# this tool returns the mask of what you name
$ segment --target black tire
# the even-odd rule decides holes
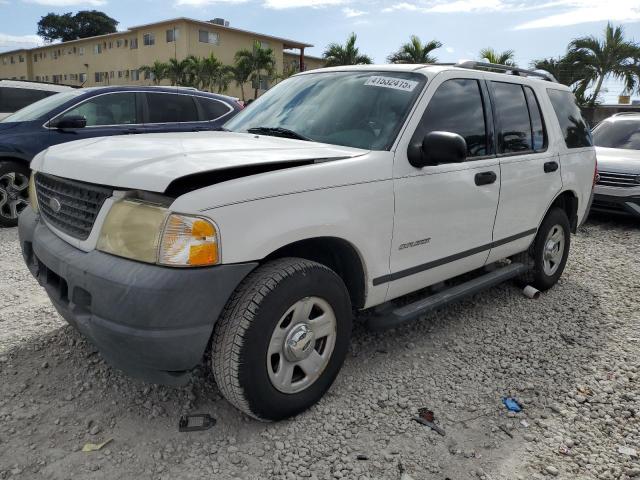
[[[30,170],[28,165],[10,161],[0,161],[0,227],[4,228],[17,226],[18,222],[18,215],[27,205],[23,202],[28,201],[28,181],[30,174]],[[10,180],[9,174],[13,173],[16,178],[22,179],[20,182]],[[14,188],[10,184],[21,187],[19,191]],[[14,207],[17,214],[14,214]],[[24,184],[25,177],[27,183]]]
[[[212,342],[212,368],[217,385],[228,401],[245,413],[260,420],[275,421],[290,417],[307,409],[318,401],[331,386],[341,367],[349,347],[352,323],[352,314],[349,294],[341,278],[333,271],[319,263],[297,258],[284,258],[268,262],[250,274],[238,287],[228,302],[215,327]],[[331,305],[336,321],[336,334],[335,343],[327,364],[314,382],[298,393],[284,393],[275,388],[269,376],[267,364],[269,344],[273,333],[287,311],[297,302],[308,297],[319,297]]]
[[[522,263],[531,267],[526,273],[519,277],[519,281],[525,285],[531,285],[541,291],[549,290],[558,280],[562,274],[566,264],[570,247],[570,223],[565,211],[559,208],[555,207],[548,212],[541,225],[531,246],[527,251],[513,257],[513,261]],[[562,234],[564,238],[564,247],[561,260],[558,263],[556,270],[550,275],[545,272],[544,263],[545,243],[550,232],[555,226],[560,226],[562,230]]]

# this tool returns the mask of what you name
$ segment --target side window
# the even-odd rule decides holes
[[[73,115],[80,115],[85,117],[87,121],[87,126],[105,126],[116,125],[137,124],[141,122],[137,114],[137,97],[135,93],[129,92],[124,93],[116,93],[101,95],[93,98],[64,113],[64,116]]]
[[[534,92],[530,87],[525,86],[524,89],[529,109],[532,130],[533,142],[533,150],[536,151],[544,150],[547,146],[547,141],[546,132],[542,116],[541,109]]]
[[[0,89],[0,112],[11,113],[15,112],[37,101],[52,95],[57,92],[30,89],[14,88],[5,87]]]
[[[532,129],[527,104],[522,86],[518,84],[498,82],[491,82],[495,103],[494,107],[498,125],[497,131],[498,135],[498,149],[499,153],[516,153],[532,151]]]
[[[225,103],[217,100],[200,97],[198,97],[198,101],[204,113],[204,120],[214,120],[230,112],[231,111],[231,107]]]
[[[487,142],[487,136],[483,101],[479,83],[473,79],[452,79],[444,82],[440,85],[429,102],[421,121],[412,140],[420,142],[427,133],[434,131],[444,131],[459,134],[466,140],[469,157],[488,155]]]
[[[146,93],[149,118],[147,123],[166,123],[189,122],[194,122],[199,120],[196,105],[192,96],[178,94],[164,93]]]
[[[552,89],[547,89],[549,97],[563,133],[565,142],[568,148],[575,148],[588,147],[593,145],[591,134],[588,125],[582,116],[573,94],[567,91]]]

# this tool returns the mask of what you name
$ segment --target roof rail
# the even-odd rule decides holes
[[[640,105],[639,107],[638,105],[639,109],[638,111],[629,111],[619,112],[612,115],[613,116],[615,117],[629,115],[640,115]]]
[[[491,70],[498,70],[505,73],[518,76],[529,76],[538,77],[548,81],[558,83],[557,79],[549,72],[542,70],[533,70],[523,69],[518,67],[499,64],[487,63],[478,61],[469,60],[458,62],[455,66],[459,68],[464,68],[476,70],[490,69]]]
[[[81,85],[75,85],[60,83],[32,80],[22,79],[10,78],[0,77],[0,81],[22,82],[27,83],[39,84],[57,86],[75,88],[81,88]],[[1,52],[4,53],[6,52]]]

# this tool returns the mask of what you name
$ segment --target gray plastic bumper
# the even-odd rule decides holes
[[[236,264],[202,268],[178,269],[140,263],[96,251],[86,253],[68,244],[52,233],[31,209],[27,208],[19,218],[19,236],[24,258],[30,270],[46,291],[59,313],[89,339],[97,347],[108,362],[130,374],[157,383],[181,384],[186,380],[184,373],[197,365],[201,360],[210,338],[215,323],[226,302],[239,283],[256,267],[257,263]]]

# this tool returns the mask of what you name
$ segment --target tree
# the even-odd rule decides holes
[[[410,42],[403,44],[398,50],[387,57],[387,61],[391,63],[420,64],[437,63],[437,58],[430,55],[432,51],[441,47],[442,47],[442,43],[436,40],[432,40],[424,44],[421,41],[419,37],[412,35],[410,38]]]
[[[507,50],[503,52],[499,52],[490,47],[488,47],[481,50],[479,54],[481,60],[485,60],[489,63],[497,64],[515,67],[517,66],[514,59],[516,53],[512,50]]]
[[[38,27],[37,34],[50,42],[55,40],[68,41],[83,38],[117,32],[116,28],[119,22],[102,12],[95,10],[89,11],[79,11],[74,15],[70,12],[59,15],[54,13],[50,13],[42,17],[38,23]]]
[[[145,65],[139,68],[144,74],[150,74],[153,81],[154,85],[159,85],[161,81],[167,77],[167,72],[168,66],[166,63],[156,60],[151,66]]]
[[[623,27],[615,27],[609,22],[605,28],[604,37],[588,36],[575,39],[569,44],[568,55],[575,55],[577,59],[576,65],[585,71],[580,86],[583,92],[593,86],[593,91],[588,100],[590,106],[594,106],[601,91],[603,82],[606,77],[612,77],[624,81],[626,91],[632,92],[636,89],[640,91],[639,83],[640,79],[640,44],[625,39]]]
[[[344,46],[337,43],[332,43],[328,45],[323,55],[326,67],[346,65],[372,64],[372,60],[370,57],[364,54],[360,54],[359,50],[355,45],[357,38],[356,33],[351,33]]]
[[[241,98],[244,103],[246,101],[245,97],[244,86],[248,81],[251,74],[251,70],[249,65],[245,62],[237,63],[234,66],[230,67],[230,74],[232,80],[236,85],[240,87],[241,93]]]
[[[236,66],[241,65],[242,68],[250,72],[249,77],[254,84],[254,99],[257,99],[262,78],[272,78],[275,71],[275,60],[272,49],[262,47],[260,42],[256,41],[252,50],[242,49],[236,52],[235,57]]]

